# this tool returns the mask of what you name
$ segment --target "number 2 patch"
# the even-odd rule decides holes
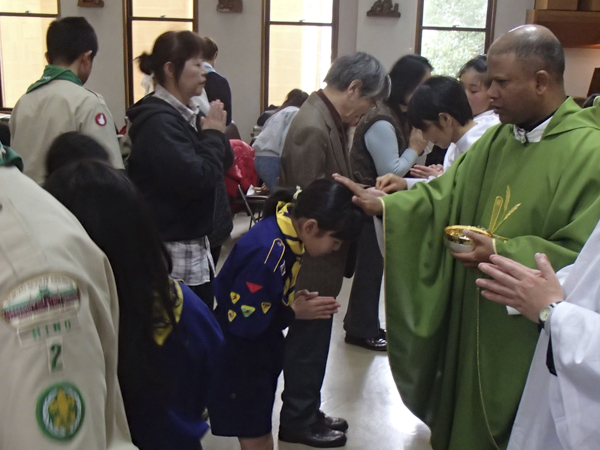
[[[63,342],[62,336],[57,338],[47,340],[48,366],[50,373],[61,371],[64,369]]]

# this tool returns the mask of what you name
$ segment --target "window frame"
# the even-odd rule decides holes
[[[271,25],[295,26],[316,26],[331,27],[332,32],[331,45],[331,62],[337,58],[339,34],[339,20],[340,0],[333,0],[332,22],[328,23],[324,22],[302,22],[270,21],[270,12],[271,0],[263,0],[262,21],[262,38],[261,61],[261,87],[260,91],[261,111],[264,111],[268,105],[269,67],[270,57],[269,53],[270,45],[270,29]]]
[[[423,26],[424,14],[424,4],[426,0],[419,0],[417,14],[417,25],[415,41],[415,53],[421,55],[423,30],[446,31],[469,32],[480,32],[485,33],[485,38],[484,51],[486,54],[494,38],[497,0],[487,0],[488,4],[486,19],[486,24],[485,28],[469,27],[428,26]]]
[[[126,108],[132,106],[134,102],[133,70],[134,66],[133,57],[133,44],[132,27],[134,21],[174,22],[183,22],[192,23],[192,30],[198,34],[198,14],[199,8],[197,0],[189,0],[193,3],[192,18],[153,17],[137,16],[133,16],[133,0],[123,0],[124,41],[124,56],[125,94]]]
[[[29,13],[25,12],[21,13],[13,12],[4,12],[0,11],[0,17],[16,17],[39,18],[52,18],[56,20],[61,17],[61,4],[60,0],[56,0],[57,6],[57,14],[35,13]],[[0,113],[8,113],[12,112],[13,108],[4,106],[4,101],[2,85],[2,72],[0,69]]]

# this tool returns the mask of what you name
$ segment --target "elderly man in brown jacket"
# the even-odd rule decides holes
[[[338,58],[331,67],[325,79],[326,87],[311,94],[290,125],[281,157],[280,185],[284,187],[305,187],[317,178],[331,177],[335,173],[351,176],[345,125],[354,126],[379,97],[388,95],[389,84],[384,67],[376,58],[363,52]],[[348,425],[344,419],[329,417],[320,410],[320,392],[325,372],[332,328],[332,319],[326,320],[296,321],[290,326],[286,341],[286,354],[284,366],[285,389],[282,395],[283,401],[279,439],[283,441],[298,443],[321,448],[337,447],[345,445]],[[306,289],[317,292],[322,296],[336,297],[341,290],[348,250],[346,245],[341,250],[326,257],[313,258],[305,254],[296,285],[297,290]]]

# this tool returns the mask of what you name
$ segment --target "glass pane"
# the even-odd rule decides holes
[[[28,12],[34,14],[58,14],[58,0],[0,0],[0,12],[21,13]]]
[[[333,5],[333,0],[271,0],[270,7],[270,21],[300,22],[332,23]]]
[[[4,17],[0,17],[0,43],[2,90],[3,107],[12,108],[20,97],[32,83],[41,77],[46,63],[44,55],[46,51],[46,32],[49,25],[54,19],[48,18]]]
[[[277,105],[281,104],[290,90],[298,88],[310,93],[324,86],[323,80],[331,64],[331,47],[332,31],[330,26],[281,26],[271,25],[270,30],[269,69],[268,103]]]
[[[176,31],[187,30],[192,31],[192,22],[167,22],[145,21],[132,21],[132,55],[134,59],[133,64],[133,87],[134,101],[137,101],[143,97],[145,93],[145,89],[141,84],[142,78],[146,75],[139,70],[138,62],[134,60],[144,52],[150,53],[157,37],[163,33],[169,31]]]
[[[467,61],[476,56],[484,53],[485,39],[485,33],[478,32],[443,31],[427,30],[423,30],[422,46],[421,55],[428,58],[434,69],[434,75],[446,75],[455,77],[460,69]]]
[[[178,18],[193,18],[193,2],[198,0],[132,0],[132,13],[133,17],[155,17]]]
[[[433,26],[485,28],[488,4],[488,0],[424,0],[424,5],[423,26]]]

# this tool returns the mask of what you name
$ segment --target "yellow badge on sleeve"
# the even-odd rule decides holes
[[[240,295],[234,292],[231,292],[230,295],[231,300],[233,304],[236,304],[240,299],[241,298]]]
[[[261,305],[262,310],[265,315],[270,309],[272,305],[268,302],[262,302]]]
[[[247,318],[255,311],[255,307],[244,305],[242,305],[241,308],[242,314]]]
[[[228,313],[228,318],[229,322],[232,322],[235,318],[238,315],[233,310],[229,310]]]
[[[53,440],[66,441],[71,439],[78,433],[84,420],[85,414],[85,405],[81,393],[75,385],[66,382],[62,382],[51,386],[42,393],[38,399],[36,411],[36,415],[38,424],[43,433]]]

